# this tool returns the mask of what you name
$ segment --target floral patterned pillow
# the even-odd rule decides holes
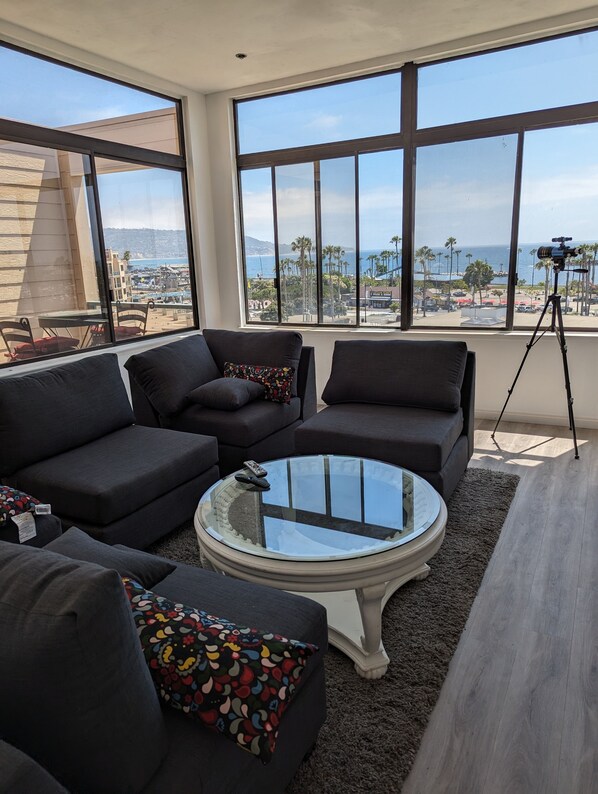
[[[280,721],[293,696],[309,657],[318,649],[315,645],[287,639],[281,636],[238,626],[226,620],[209,615],[203,611],[175,603],[146,589],[128,577],[123,579],[146,661],[159,695],[174,708],[200,721],[207,727],[222,734],[266,763],[270,761],[275,747]]]
[[[10,487],[0,485],[0,527],[14,516],[25,512],[34,510],[35,505],[39,504],[38,500],[23,492]]]
[[[270,401],[289,404],[291,400],[292,384],[295,371],[293,367],[275,367],[263,365],[243,364],[237,364],[230,362],[225,362],[224,369],[224,377],[245,379],[262,384],[265,388],[265,399]]]

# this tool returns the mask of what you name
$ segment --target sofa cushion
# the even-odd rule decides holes
[[[203,336],[197,334],[187,338],[145,351],[128,359],[125,366],[134,382],[142,389],[156,411],[162,416],[169,416],[178,412],[187,404],[187,395],[194,389],[209,381],[219,378],[221,374]]]
[[[0,735],[38,761],[69,790],[92,794],[119,791],[139,792],[155,772],[168,748],[159,702],[140,648],[128,602],[118,573],[89,563],[77,562],[42,549],[0,543],[0,634],[3,643],[0,658]]]
[[[463,429],[462,411],[444,412],[429,409],[387,406],[372,406],[361,404],[344,404],[328,407],[302,424],[296,432],[296,454],[328,454],[351,455],[382,460],[418,472],[437,471],[442,468]]]
[[[295,373],[292,388],[292,396],[297,396],[297,372],[301,355],[302,345],[302,338],[300,334],[294,331],[245,332],[210,329],[204,329],[203,333],[220,372],[224,372],[225,361],[229,361],[278,367],[292,367]]]
[[[134,579],[145,587],[151,588],[175,570],[175,565],[154,555],[120,545],[112,546],[95,539],[76,527],[72,527],[61,536],[47,545],[46,549],[62,555],[71,559],[94,563],[117,571],[121,577],[129,577]]]
[[[168,427],[173,429],[193,433],[211,434],[217,437],[219,443],[240,447],[247,447],[258,442],[293,423],[300,417],[301,403],[299,398],[292,398],[290,404],[280,404],[262,400],[251,402],[234,412],[213,410],[197,405],[191,406],[176,416],[169,418]]]
[[[104,526],[131,513],[177,487],[197,477],[218,462],[217,439],[196,434],[184,434],[162,429],[134,425],[103,437],[91,443],[20,470],[15,476],[18,487],[34,493],[44,501],[50,502],[55,513],[76,523],[78,518],[93,526]]]
[[[0,791],[9,794],[69,794],[66,790],[41,766],[32,758],[6,742],[0,740]]]
[[[458,411],[461,399],[461,389],[465,368],[467,349],[465,342],[439,341],[414,341],[408,340],[376,341],[337,341],[334,350],[331,373],[322,395],[324,402],[330,405],[340,403],[364,403],[400,406],[409,406],[448,411]]]
[[[205,726],[222,734],[266,763],[270,761],[275,748],[280,722],[293,697],[309,657],[318,650],[314,645],[289,639],[271,632],[241,626],[221,617],[213,616],[197,607],[190,607],[158,595],[129,579],[123,580],[147,664],[159,694],[172,707],[199,721]]]
[[[206,383],[190,392],[187,396],[188,402],[201,405],[207,408],[230,411],[237,410],[248,403],[260,399],[264,399],[266,389],[262,384],[245,379],[224,377]]]
[[[0,379],[0,477],[9,475],[21,468],[82,445],[133,423],[134,417],[120,372],[117,355],[102,354],[79,361],[28,374]]]

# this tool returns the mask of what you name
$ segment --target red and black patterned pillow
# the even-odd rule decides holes
[[[146,661],[159,695],[174,708],[200,721],[207,727],[222,734],[266,763],[270,761],[275,748],[280,721],[295,692],[309,657],[318,650],[317,646],[239,626],[200,610],[175,603],[146,589],[131,579],[123,578]]]
[[[265,388],[265,399],[270,401],[289,404],[291,400],[292,384],[295,371],[294,367],[275,367],[263,365],[245,364],[237,364],[230,362],[224,362],[224,377],[245,379],[262,384]]]
[[[25,512],[34,510],[35,505],[39,504],[39,500],[23,492],[10,487],[0,485],[0,527],[14,516]]]

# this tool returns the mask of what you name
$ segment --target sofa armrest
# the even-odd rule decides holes
[[[317,407],[316,383],[315,374],[315,352],[313,347],[303,345],[298,370],[298,395],[301,400],[301,409],[300,418],[304,421],[317,413]]]
[[[136,424],[152,427],[161,427],[159,415],[141,388],[135,381],[129,371],[129,379],[133,409],[135,417]]]
[[[475,395],[476,360],[474,351],[467,351],[466,364],[461,392],[461,406],[463,414],[463,435],[466,435],[468,440],[468,459],[472,457],[474,446]]]

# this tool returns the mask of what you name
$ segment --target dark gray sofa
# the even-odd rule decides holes
[[[244,460],[251,459],[261,461],[294,454],[295,430],[316,411],[314,348],[303,347],[301,335],[293,331],[249,332],[206,329],[202,333],[134,355],[124,364],[129,374],[132,400],[137,422],[145,425],[215,436],[218,440],[220,471],[222,476],[241,467]],[[226,361],[235,363],[293,367],[295,374],[290,405],[260,399],[250,402],[237,410],[224,410],[191,403],[188,394],[201,386],[222,378]]]
[[[194,567],[164,561],[165,571],[156,572],[157,557],[129,550],[123,563],[106,555],[119,549],[87,539],[98,548],[85,554],[86,562],[74,562],[82,554],[73,529],[44,550],[0,542],[0,631],[3,639],[0,657],[0,735],[10,746],[0,744],[0,791],[15,794],[57,794],[63,791],[105,794],[185,792],[207,794],[276,794],[283,791],[306,754],[312,749],[325,718],[324,656],[327,645],[326,610],[309,599],[240,581]],[[152,558],[148,577],[165,576],[151,585],[153,592],[238,623],[319,645],[319,651],[309,659],[293,700],[283,717],[272,761],[267,765],[229,740],[160,702],[146,666],[120,576],[129,574],[130,565],[146,567],[143,558]],[[23,787],[30,780],[36,788]]]
[[[467,349],[464,342],[394,340],[390,341],[336,341],[331,374],[322,396],[328,407],[303,424],[296,433],[296,454],[343,454],[378,459],[414,471],[432,484],[444,499],[448,499],[466,468],[473,451],[474,427],[475,354]]]
[[[53,513],[61,518],[66,527],[74,524],[109,543],[122,542],[134,547],[143,548],[192,517],[199,498],[218,477],[217,443],[214,438],[136,425],[115,354],[104,354],[42,371],[0,379],[0,477],[2,481],[51,504]]]

